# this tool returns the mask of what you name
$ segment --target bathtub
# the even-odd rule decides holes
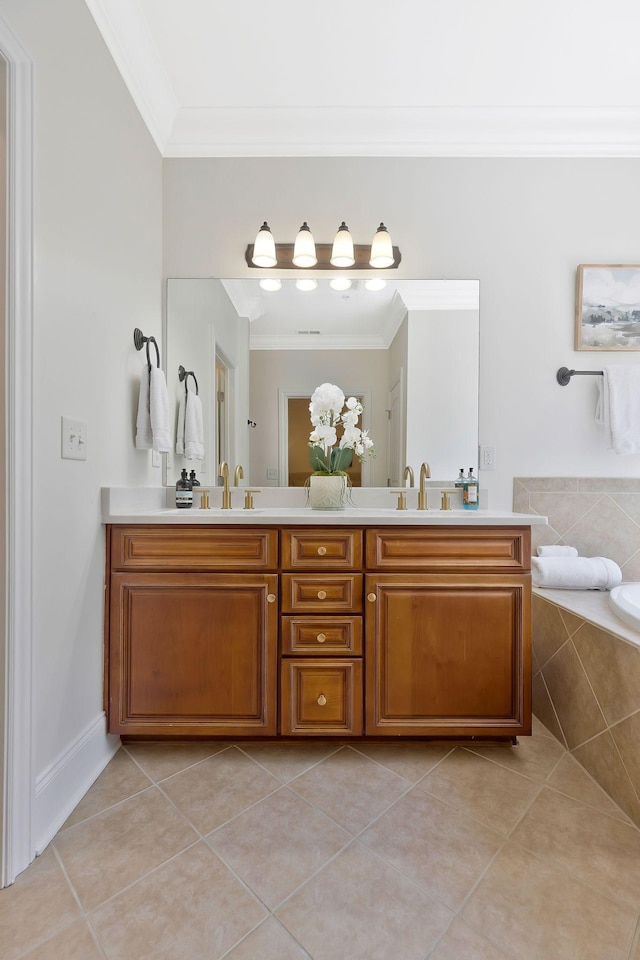
[[[614,612],[624,623],[640,632],[640,583],[636,582],[624,583],[612,589],[609,596],[611,606]]]

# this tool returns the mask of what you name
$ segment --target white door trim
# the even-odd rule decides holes
[[[32,62],[7,24],[0,16],[0,51],[7,61],[8,96],[7,109],[8,146],[7,167],[8,195],[7,218],[6,401],[6,599],[5,766],[2,779],[3,799],[1,886],[8,885],[33,860],[32,814],[34,791],[32,756],[32,346],[33,320],[33,143]]]

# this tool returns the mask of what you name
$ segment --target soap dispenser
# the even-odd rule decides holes
[[[469,468],[469,473],[465,479],[463,489],[463,507],[468,510],[477,510],[479,506],[478,491],[478,480],[473,473],[473,468]]]
[[[197,480],[195,470],[192,469],[190,473],[190,479],[192,486],[192,488],[194,488],[201,485],[199,480]]]
[[[193,489],[191,480],[187,477],[187,473],[186,469],[182,469],[180,478],[176,483],[176,508],[181,509],[187,509],[192,507],[193,497]]]

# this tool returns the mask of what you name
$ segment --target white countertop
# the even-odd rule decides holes
[[[295,524],[349,526],[365,524],[387,525],[458,526],[534,525],[546,522],[546,517],[492,510],[482,507],[475,511],[456,509],[445,511],[439,510],[440,496],[439,488],[431,488],[428,511],[419,511],[413,508],[402,511],[396,509],[386,487],[353,490],[355,504],[339,511],[318,511],[305,506],[305,491],[300,488],[264,488],[261,503],[256,496],[256,509],[243,510],[244,494],[242,488],[234,488],[232,494],[233,509],[223,511],[218,504],[206,511],[195,505],[189,509],[178,509],[171,505],[175,494],[171,488],[157,487],[111,487],[102,489],[102,522],[113,524],[134,523],[252,525]],[[211,488],[211,496],[219,498],[219,488]]]

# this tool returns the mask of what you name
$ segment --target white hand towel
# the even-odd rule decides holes
[[[198,395],[194,393],[189,393],[186,399],[184,438],[185,458],[203,460],[204,454],[203,417],[202,404]]]
[[[599,385],[600,394],[596,412],[596,420],[604,425],[609,446],[619,455],[624,455],[640,453],[640,363],[605,365],[602,381]]]
[[[619,566],[611,559],[600,557],[532,557],[532,578],[534,586],[541,587],[567,589],[590,589],[609,590],[622,582],[622,573]]]
[[[552,556],[577,557],[578,553],[577,549],[573,547],[564,545],[549,545],[545,546],[537,546],[537,555],[540,557]]]
[[[185,416],[185,411],[186,397],[184,392],[182,392],[180,397],[178,411],[176,435],[176,454],[184,457],[184,438]]]
[[[149,370],[147,366],[144,366],[141,374],[136,429],[136,434],[135,445],[137,449],[151,449],[153,444],[153,436],[150,417],[149,396]]]
[[[153,436],[153,450],[160,453],[167,453],[171,451],[171,440],[169,428],[169,409],[168,392],[164,373],[161,368],[152,365],[151,369],[149,391],[149,403],[151,427]]]
[[[204,460],[204,441],[202,404],[198,395],[190,391],[187,395],[182,394],[179,405],[176,444],[176,453],[190,459]]]

